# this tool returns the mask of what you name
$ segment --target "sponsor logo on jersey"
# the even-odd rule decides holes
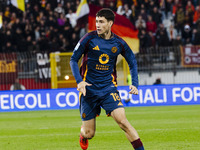
[[[114,53],[118,52],[117,51],[117,47],[112,47],[111,51]]]
[[[94,47],[93,50],[100,50],[98,46],[98,45]]]
[[[105,64],[109,62],[109,56],[106,54],[101,54],[99,58],[99,62],[102,64]]]

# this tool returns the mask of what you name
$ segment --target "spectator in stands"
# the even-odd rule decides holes
[[[60,48],[60,51],[65,52],[69,52],[73,51],[71,50],[69,41],[65,38],[62,39],[62,44]]]
[[[163,24],[160,24],[158,29],[156,33],[156,37],[157,45],[161,47],[168,46],[169,44],[169,40],[166,29]]]
[[[200,31],[195,28],[194,28],[192,32],[193,32],[192,35],[192,44],[195,45],[200,45]]]
[[[184,30],[182,32],[182,37],[183,43],[184,45],[191,44],[192,37],[192,33],[191,29],[189,25],[185,25],[184,28]]]
[[[57,20],[54,19],[53,15],[51,15],[47,18],[46,23],[47,27],[51,27],[50,26],[57,28],[55,27],[58,27]]]
[[[16,14],[14,11],[11,15],[10,20],[9,24],[10,23],[12,26],[16,21],[16,17],[17,19]]]
[[[175,22],[175,26],[178,32],[182,30],[184,26],[184,11],[181,5],[179,5],[178,10],[176,12],[174,20]]]
[[[174,2],[172,8],[172,14],[174,18],[175,16],[175,15],[180,5],[180,4],[179,0],[174,0]]]
[[[76,18],[77,18],[76,12],[75,14],[71,9],[67,12],[69,13],[65,15],[67,16],[64,17],[69,18],[70,23],[74,29],[75,25],[76,27],[77,22]]]
[[[7,40],[6,45],[7,46],[3,47],[3,52],[10,53],[11,52],[15,52],[15,48],[13,47],[11,42],[9,40],[8,42]]]
[[[52,9],[51,7],[52,7],[50,3],[47,3],[44,11],[45,16],[47,16],[51,13],[49,12],[53,10]]]
[[[24,48],[29,44],[30,49],[34,49],[39,46],[42,50],[47,51],[52,43],[53,37],[56,36],[59,43],[63,43],[72,39],[72,34],[74,29],[76,25],[76,19],[70,15],[66,18],[65,16],[68,14],[74,14],[77,8],[80,3],[80,0],[73,1],[55,0],[48,0],[45,7],[42,7],[40,1],[30,1],[26,1],[26,12],[24,13],[14,7],[9,3],[5,3],[2,8],[3,20],[3,26],[0,32],[1,37],[0,50],[4,49],[8,45],[9,49],[13,49],[19,51],[28,51]],[[146,20],[148,15],[151,15],[157,26],[162,22],[162,15],[160,11],[172,13],[174,17],[174,25],[181,37],[182,40],[182,33],[180,33],[184,31],[184,25],[187,24],[191,27],[191,33],[193,28],[197,29],[196,33],[195,29],[191,41],[192,45],[199,42],[195,42],[194,37],[198,37],[197,32],[200,30],[200,11],[199,7],[200,1],[198,0],[189,1],[183,0],[162,0],[158,1],[152,0],[130,0],[132,1],[126,0],[89,0],[88,3],[96,4],[96,5],[108,7],[116,11],[116,8],[123,8],[122,15],[126,16],[136,27],[140,34],[142,29],[146,29]],[[180,44],[179,37],[174,42],[170,39],[169,45],[175,45]],[[63,33],[66,41],[58,38],[59,33]],[[137,19],[141,14],[143,19],[142,21]],[[151,31],[150,33],[147,25],[147,34],[151,36]],[[35,42],[28,42],[27,39],[31,39]],[[63,45],[59,44],[59,48],[63,49]],[[80,33],[76,33],[76,37],[80,35]],[[83,30],[85,33],[85,29],[83,26]],[[173,10],[170,9],[173,5]],[[196,10],[194,9],[196,6]]]
[[[97,5],[101,7],[105,7],[105,3],[104,0],[98,0]]]
[[[154,7],[158,8],[156,7],[158,6],[156,6],[154,1],[152,0],[150,0],[148,8],[148,13],[150,16],[153,12]]]
[[[111,3],[116,6],[117,0],[104,0],[104,5],[105,3],[104,7],[108,8],[109,7]],[[125,1],[125,3],[126,3],[126,2]]]
[[[80,33],[79,37],[82,38],[88,31],[88,24],[86,24],[85,28],[82,28],[80,29]]]
[[[146,29],[146,23],[144,19],[143,19],[141,15],[139,15],[137,21],[136,19],[135,25],[138,30],[145,29]]]
[[[146,23],[146,31],[149,32],[150,31],[154,34],[155,34],[157,29],[157,25],[156,25],[155,21],[152,20],[152,16],[150,15],[148,15],[148,21]]]
[[[25,86],[23,86],[23,85],[19,83],[19,79],[17,77],[15,80],[15,83],[12,84],[10,88],[11,91],[16,90],[26,90]]]
[[[55,51],[59,50],[59,46],[60,48],[57,37],[53,37],[53,39],[48,43],[50,44],[49,47],[51,51]],[[48,42],[48,41],[47,40],[47,42]]]
[[[117,8],[117,12],[116,13],[120,15],[123,15],[124,14],[124,10],[123,5],[121,5]]]
[[[198,6],[196,6],[196,8],[193,19],[193,24],[196,24],[197,21],[200,17],[200,7]]]
[[[58,20],[57,18],[57,23],[59,27],[61,27],[65,25],[65,21],[66,21],[65,17],[63,13],[60,13],[59,16]]]
[[[130,10],[128,4],[124,4],[124,14],[123,15],[128,19],[130,19],[131,13],[132,13],[131,8]]]
[[[69,24],[69,19],[67,18],[64,28],[63,35],[64,33],[64,37],[66,37],[69,41],[71,39],[72,35],[73,29],[70,23]]]
[[[154,81],[153,85],[158,85],[162,84],[161,79],[162,78],[157,78],[155,82]]]
[[[65,13],[66,14],[70,13],[69,12],[69,10],[71,10],[73,6],[72,7],[72,3],[68,1],[68,3],[67,1],[64,7]]]
[[[40,27],[38,26],[37,25],[34,31],[35,36],[34,36],[36,41],[38,41],[40,38]]]
[[[112,1],[111,1],[108,6],[108,9],[109,7],[112,11],[116,12],[117,9],[115,3]]]
[[[60,14],[63,13],[61,14],[65,14],[65,11],[63,7],[62,3],[58,3],[57,7],[54,9],[54,11]]]
[[[147,34],[145,29],[142,29],[140,34],[138,34],[138,36],[140,43],[140,49],[143,49],[149,47],[150,43],[149,42],[149,35]]]
[[[199,32],[200,28],[200,18],[199,18],[196,23],[195,26],[195,27]]]
[[[131,21],[134,26],[135,24],[135,22],[137,18],[138,14],[137,9],[136,9],[134,4],[132,5],[131,6],[131,12],[132,12],[130,16],[130,21]]]
[[[35,40],[34,41],[33,39],[32,44],[30,47],[30,51],[35,52],[39,52],[40,49],[39,46]]]
[[[180,36],[178,33],[177,37],[173,40],[173,46],[181,46],[182,44],[181,34]]]
[[[129,7],[127,3],[122,6],[119,6],[116,13],[120,15],[122,15],[126,17],[127,19],[131,19],[130,18],[132,12],[130,8],[129,10]]]
[[[25,38],[21,29],[19,27],[18,29],[17,27],[16,32],[13,37],[14,38],[13,43],[16,47],[17,51],[20,52],[24,51],[24,42],[25,44],[24,40],[25,42]]]
[[[18,18],[16,18],[16,20],[14,24],[12,26],[12,31],[15,32],[17,28],[22,29],[23,27],[24,26],[20,23],[20,19]]]
[[[40,48],[40,51],[44,51],[49,50],[50,46],[49,41],[46,37],[45,39],[45,35],[43,33],[38,41],[38,44]]]
[[[46,20],[46,16],[45,18],[44,13],[45,12],[41,11],[39,12],[39,16],[36,18],[39,23],[40,21],[41,20]]]
[[[172,4],[173,0],[167,0],[163,1],[165,2],[164,6],[165,4],[165,14],[167,19],[169,19],[169,18],[172,14]]]
[[[172,46],[174,41],[176,38],[178,34],[177,30],[176,30],[172,24],[171,24],[169,28],[167,28],[167,32],[169,40],[170,47],[171,46]]]
[[[6,33],[5,37],[5,41],[10,41],[12,44],[13,40],[13,37],[11,33],[11,30],[7,30]]]
[[[73,49],[76,45],[78,43],[79,39],[78,35],[74,32],[72,33],[72,37],[70,41],[70,49]]]
[[[150,30],[148,33],[148,39],[149,47],[154,47],[156,45],[156,41],[155,36]]]
[[[193,24],[193,15],[190,14],[188,10],[185,10],[184,24],[187,24],[191,26],[192,28]]]
[[[187,10],[189,14],[189,16],[193,16],[195,11],[195,8],[190,0],[188,1],[187,2],[187,6],[186,4],[185,10]]]
[[[28,52],[29,50],[29,52],[33,49],[32,46],[33,46],[32,41],[33,41],[31,36],[29,36],[31,35],[27,36],[26,43],[26,47],[25,47]]]
[[[161,20],[162,16],[162,15],[158,10],[157,6],[154,6],[153,11],[149,14],[152,16],[152,20],[155,21],[155,22],[157,26],[161,23],[162,23],[162,18]]]
[[[143,20],[145,20],[146,23],[148,19],[147,18],[147,14],[145,10],[146,9],[141,9],[139,16],[140,15],[141,15]]]
[[[10,7],[7,6],[4,13],[4,18],[5,16],[4,20],[9,21],[10,20],[10,16],[11,12],[10,11]]]
[[[39,8],[37,4],[34,4],[34,6],[33,10],[30,10],[30,14],[33,15],[34,19],[36,20],[36,19],[39,15]]]
[[[199,4],[200,6],[200,1],[198,0],[193,0],[194,7],[198,6]]]

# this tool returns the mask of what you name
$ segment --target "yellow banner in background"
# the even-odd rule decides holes
[[[0,16],[0,28],[1,28],[3,24],[3,19],[1,14]]]
[[[16,65],[17,65],[15,61],[10,62],[6,61],[0,61],[0,73],[12,73],[16,72]]]
[[[11,0],[11,4],[18,8],[19,9],[23,11],[25,11],[25,0]]]

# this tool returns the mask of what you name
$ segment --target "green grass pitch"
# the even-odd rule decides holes
[[[80,150],[79,143],[79,134],[81,123],[78,110],[54,110],[50,111],[40,111],[16,112],[0,113],[0,150]],[[172,106],[150,107],[135,107],[125,108],[127,117],[130,122],[137,130],[142,140],[146,150],[200,150],[200,105],[190,105],[186,106]],[[113,120],[111,117],[106,117],[103,109],[101,115],[101,116],[97,118],[97,128],[95,137],[89,141],[89,146],[88,150],[132,150],[133,148],[126,138],[123,132]]]

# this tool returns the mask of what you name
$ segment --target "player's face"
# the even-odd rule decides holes
[[[96,17],[96,24],[97,32],[99,35],[106,34],[111,30],[112,22],[113,21],[109,21],[104,17]]]

